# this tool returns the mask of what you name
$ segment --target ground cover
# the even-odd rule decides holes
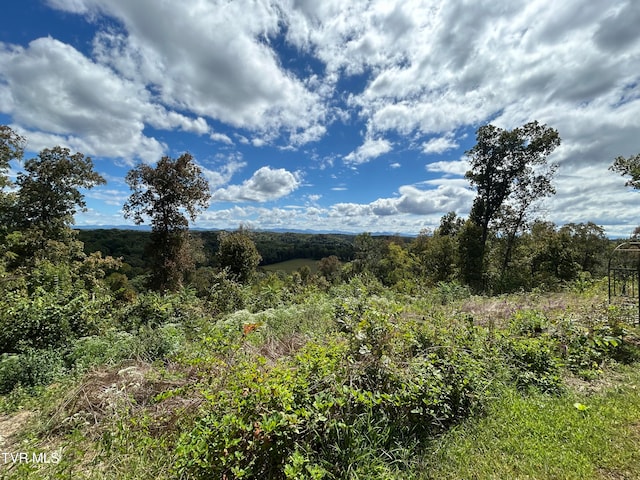
[[[627,312],[605,304],[601,285],[561,292],[478,297],[454,285],[445,285],[411,296],[391,291],[364,277],[320,291],[312,288],[288,294],[286,303],[273,308],[250,308],[223,314],[185,293],[178,297],[149,297],[127,308],[127,330],[77,340],[65,361],[77,366],[52,384],[32,388],[18,387],[0,397],[2,449],[11,454],[1,466],[3,478],[275,478],[297,479],[368,478],[426,479],[437,478],[638,478],[640,407],[638,360],[638,332]],[[4,358],[0,375],[20,375],[13,361]],[[41,461],[21,462],[17,454],[24,452]]]

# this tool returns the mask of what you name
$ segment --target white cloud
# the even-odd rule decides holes
[[[245,161],[242,160],[242,156],[238,154],[234,154],[223,160],[222,165],[214,169],[211,169],[200,164],[199,167],[201,170],[203,175],[207,180],[211,189],[215,189],[229,183],[234,174],[239,171],[247,165]]]
[[[431,139],[427,142],[423,143],[422,148],[423,153],[428,154],[439,154],[443,153],[448,150],[454,149],[459,147],[459,144],[455,140],[452,134],[449,134],[443,137],[435,137]]]
[[[228,145],[233,145],[233,142],[230,137],[225,134],[224,134],[216,132],[211,134],[210,135],[211,140],[213,140],[217,142],[224,143]]]
[[[453,175],[464,176],[470,167],[469,163],[465,160],[459,160],[455,161],[443,161],[433,162],[426,165],[427,171],[434,172],[440,172]]]
[[[268,0],[158,2],[151,0],[47,0],[55,8],[87,16],[99,30],[90,56],[51,38],[41,38],[24,47],[0,44],[0,109],[27,136],[34,150],[59,144],[94,155],[155,161],[170,147],[147,132],[147,127],[178,129],[228,145],[251,146],[251,140],[287,149],[324,139],[332,122],[344,122],[351,130],[363,129],[364,143],[356,148],[335,137],[337,146],[322,153],[327,158],[336,158],[341,148],[348,149],[344,161],[354,168],[394,149],[437,154],[456,148],[463,139],[446,132],[459,132],[489,122],[508,129],[536,119],[558,129],[563,143],[551,158],[558,163],[557,196],[547,202],[549,218],[555,221],[589,221],[592,216],[620,231],[619,222],[625,222],[628,233],[638,221],[632,214],[638,197],[624,188],[624,180],[606,170],[615,156],[638,153],[640,94],[640,2],[629,0],[606,2],[532,0],[523,4],[506,0],[467,2],[436,0]],[[392,228],[412,228],[419,220],[406,218],[407,212],[424,212],[472,202],[461,184],[444,182],[421,189],[397,188],[398,195],[360,206],[326,207],[337,215],[338,211],[361,211],[367,217],[348,216],[349,227],[362,226],[384,217]],[[463,175],[467,166],[460,160],[429,163],[426,170],[452,176]],[[239,199],[247,192],[244,183],[221,190],[219,194]],[[299,56],[293,63],[274,46],[283,43]],[[239,128],[225,133],[212,131],[210,125]],[[253,211],[251,221],[270,218],[267,213]],[[228,176],[221,175],[213,184],[226,185]],[[457,191],[465,201],[448,200]],[[332,169],[335,163],[326,160],[321,166]],[[357,85],[351,91],[341,90],[344,85]]]
[[[123,25],[123,31],[103,31],[95,39],[94,53],[101,63],[108,65],[125,76],[145,85],[153,85],[159,92],[162,103],[172,108],[186,109],[200,116],[209,117],[234,126],[277,135],[287,131],[293,143],[301,143],[317,137],[321,131],[318,127],[328,114],[321,95],[309,88],[305,82],[283,69],[275,51],[269,44],[268,37],[278,35],[281,23],[282,6],[272,3],[243,0],[232,2],[190,0],[158,3],[154,0],[55,0],[54,5],[60,9],[92,16],[104,15],[117,19]]]
[[[388,198],[380,198],[368,204],[346,203],[339,203],[332,207],[332,215],[385,217],[397,215],[414,215],[418,216],[435,215],[440,215],[449,211],[468,211],[475,194],[463,186],[451,183],[446,179],[436,179],[428,183],[436,187],[423,190],[410,185],[400,186],[399,191],[399,196]]]
[[[241,202],[245,201],[262,202],[276,200],[290,194],[300,186],[300,181],[298,173],[293,173],[281,168],[276,170],[266,166],[256,171],[251,178],[247,180],[240,185],[232,185],[226,188],[219,189],[213,193],[212,199],[216,201]]]
[[[355,150],[344,157],[345,162],[351,164],[356,165],[368,162],[369,161],[392,150],[392,145],[387,139],[377,139],[367,138],[364,143]]]
[[[97,188],[87,191],[85,194],[86,197],[96,200],[102,200],[105,204],[113,206],[121,207],[130,196],[130,192],[112,189],[96,187]]]
[[[25,131],[31,147],[38,150],[58,143],[91,155],[118,157],[131,161],[136,158],[151,162],[158,160],[167,147],[154,138],[144,135],[145,122],[159,129],[178,129],[199,134],[206,133],[209,127],[203,118],[190,118],[151,102],[148,92],[139,85],[117,76],[108,68],[92,61],[70,46],[51,38],[41,38],[31,42],[27,48],[0,45],[0,90],[5,101],[3,107]]]

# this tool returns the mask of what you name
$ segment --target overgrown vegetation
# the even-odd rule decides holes
[[[7,461],[1,466],[5,478],[217,478],[322,479],[403,478],[632,478],[637,475],[637,363],[640,358],[640,332],[633,307],[605,303],[602,275],[609,244],[601,228],[593,224],[555,226],[537,219],[515,236],[504,235],[488,221],[484,245],[471,242],[483,224],[446,214],[437,230],[412,240],[358,235],[353,240],[351,258],[326,254],[313,269],[303,263],[291,271],[259,271],[258,233],[244,230],[220,235],[216,252],[181,237],[179,248],[189,252],[131,268],[118,259],[85,253],[71,226],[75,209],[85,205],[75,183],[58,182],[66,174],[49,163],[57,177],[58,220],[7,224],[0,236],[0,408],[12,430],[0,419],[1,447],[8,452],[49,453],[54,462]],[[14,218],[22,198],[29,198],[22,182],[14,193],[2,192],[2,218]],[[21,138],[2,132],[2,162],[21,155]],[[92,168],[85,157],[53,149],[39,159],[58,151],[61,160]],[[35,191],[51,187],[50,176],[37,175],[28,184]],[[186,220],[181,216],[178,229],[183,235]],[[171,170],[173,163],[167,158],[162,169]],[[470,283],[467,268],[477,268]]]

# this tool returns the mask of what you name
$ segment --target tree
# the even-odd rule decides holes
[[[231,233],[225,232],[221,233],[219,249],[217,253],[217,257],[220,267],[227,269],[231,277],[237,282],[244,283],[248,281],[253,275],[262,258],[259,253],[254,242],[243,229]]]
[[[339,259],[336,255],[332,255],[322,258],[318,263],[318,270],[323,277],[329,282],[332,283],[336,281],[339,277],[340,271],[342,267],[341,263]]]
[[[555,194],[555,189],[552,183],[553,178],[557,169],[557,165],[542,165],[531,174],[519,180],[517,188],[510,197],[503,205],[498,217],[498,230],[502,232],[505,244],[500,274],[503,278],[510,262],[518,234],[529,225],[531,220],[530,216],[533,205],[542,198]]]
[[[440,236],[454,236],[458,234],[462,228],[464,223],[464,219],[457,217],[456,211],[451,211],[441,217],[440,224],[435,233]]]
[[[556,130],[534,121],[509,131],[490,125],[480,127],[477,132],[477,143],[472,149],[466,152],[471,166],[465,176],[477,190],[477,195],[474,201],[469,219],[480,228],[479,254],[482,266],[484,259],[486,246],[491,224],[500,214],[506,201],[511,200],[513,208],[520,212],[526,212],[530,205],[538,199],[551,193],[548,173],[540,175],[535,170],[547,166],[546,159],[560,143],[560,138]],[[555,167],[551,167],[551,172],[555,171]]]
[[[76,240],[76,233],[71,228],[77,210],[87,211],[81,188],[90,189],[96,185],[105,183],[104,178],[94,171],[91,159],[78,152],[72,155],[69,149],[57,146],[51,149],[44,149],[36,157],[25,162],[24,171],[18,174],[16,184],[18,188],[16,194],[10,201],[4,216],[10,232],[5,239],[10,244],[13,268],[32,264],[39,259],[47,259],[56,262],[83,258],[82,243]]]
[[[580,266],[581,271],[588,272],[594,276],[606,274],[606,269],[607,259],[610,252],[610,245],[603,228],[591,222],[578,224],[570,223],[565,225],[560,228],[560,232],[567,232],[571,238],[572,247],[575,253],[575,260]]]
[[[635,189],[640,189],[640,154],[626,158],[621,156],[617,157],[609,168],[609,170],[619,173],[623,176],[629,176],[632,178],[624,185],[633,187]]]
[[[66,238],[69,228],[74,222],[74,216],[77,210],[86,211],[86,204],[80,188],[89,189],[97,185],[106,183],[105,179],[93,170],[92,160],[79,152],[72,155],[69,148],[57,147],[42,150],[37,157],[26,161],[24,167],[25,172],[18,174],[16,183],[18,187],[17,199],[18,223],[25,227],[35,227],[41,230],[45,238],[55,240]]]
[[[357,235],[354,240],[355,259],[352,263],[354,273],[360,273],[369,272],[378,277],[380,271],[380,263],[384,255],[384,245],[380,239],[373,238],[370,233],[366,232]]]
[[[137,225],[143,223],[147,217],[151,219],[152,233],[148,251],[151,257],[152,269],[149,285],[154,290],[176,290],[182,285],[185,274],[195,268],[189,244],[191,240],[188,233],[189,217],[193,222],[200,211],[206,209],[211,196],[207,181],[189,153],[185,153],[175,160],[167,156],[161,158],[155,167],[147,165],[139,165],[127,173],[126,181],[133,192],[123,207],[125,218],[132,218]]]
[[[26,142],[25,138],[19,135],[6,125],[0,125],[0,191],[11,184],[7,176],[7,171],[9,167],[9,162],[14,159],[21,159],[24,153],[24,149]]]
[[[5,193],[4,189],[12,184],[8,177],[9,164],[11,160],[22,158],[26,141],[23,137],[14,132],[11,128],[5,125],[0,125],[0,238],[8,233],[8,227],[11,222],[11,213],[16,194],[9,193]]]

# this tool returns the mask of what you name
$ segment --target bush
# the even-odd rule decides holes
[[[238,281],[225,269],[214,275],[213,276],[209,292],[206,298],[211,307],[216,314],[230,313],[242,309],[246,307],[248,300],[245,289],[242,284]]]
[[[556,344],[547,336],[533,338],[518,338],[508,339],[503,347],[506,361],[511,368],[512,378],[520,390],[536,389],[546,393],[558,393],[563,389],[560,374],[560,363],[556,355]]]
[[[133,358],[137,355],[139,348],[139,339],[132,333],[111,331],[103,335],[99,336],[84,337],[75,341],[69,353],[68,358],[69,363],[75,366],[80,371],[85,370],[93,366],[101,365],[116,364],[123,360]]]
[[[550,323],[548,318],[541,312],[534,310],[519,310],[514,315],[510,323],[510,327],[512,332],[517,335],[530,336],[537,336],[548,330]]]
[[[194,427],[182,435],[177,448],[177,475],[191,478],[344,478],[353,471],[383,474],[376,459],[383,450],[388,455],[405,458],[409,450],[424,436],[434,433],[482,408],[492,380],[485,331],[466,326],[451,330],[448,343],[433,349],[434,337],[423,343],[413,334],[418,325],[396,322],[401,306],[385,300],[372,298],[368,300],[346,300],[337,307],[345,334],[326,335],[324,343],[309,342],[292,357],[282,357],[268,362],[265,358],[233,355],[203,394],[207,401]]]
[[[103,319],[108,316],[105,304],[108,303],[108,297],[93,301],[85,290],[71,296],[58,296],[54,293],[38,289],[30,298],[16,293],[10,293],[0,304],[0,352],[20,352],[27,348],[55,348],[65,346],[75,338],[96,333],[100,330]]]
[[[41,350],[29,348],[22,353],[15,355],[3,354],[0,360],[0,394],[6,394],[11,392],[15,388],[19,386],[26,387],[33,387],[50,383],[63,375],[66,371],[63,356],[60,351],[49,349]]]
[[[166,358],[178,352],[185,341],[184,331],[177,325],[168,324],[157,328],[143,327],[135,334],[119,331],[112,331],[100,336],[87,337],[79,339],[75,342],[68,355],[68,362],[80,371],[85,370],[93,366],[109,364],[113,365],[129,359],[142,359],[148,361],[152,361]]]
[[[119,327],[129,332],[136,332],[141,326],[155,327],[171,321],[173,314],[174,307],[170,295],[164,296],[156,292],[148,292],[138,296],[133,304],[125,306],[119,313]]]

